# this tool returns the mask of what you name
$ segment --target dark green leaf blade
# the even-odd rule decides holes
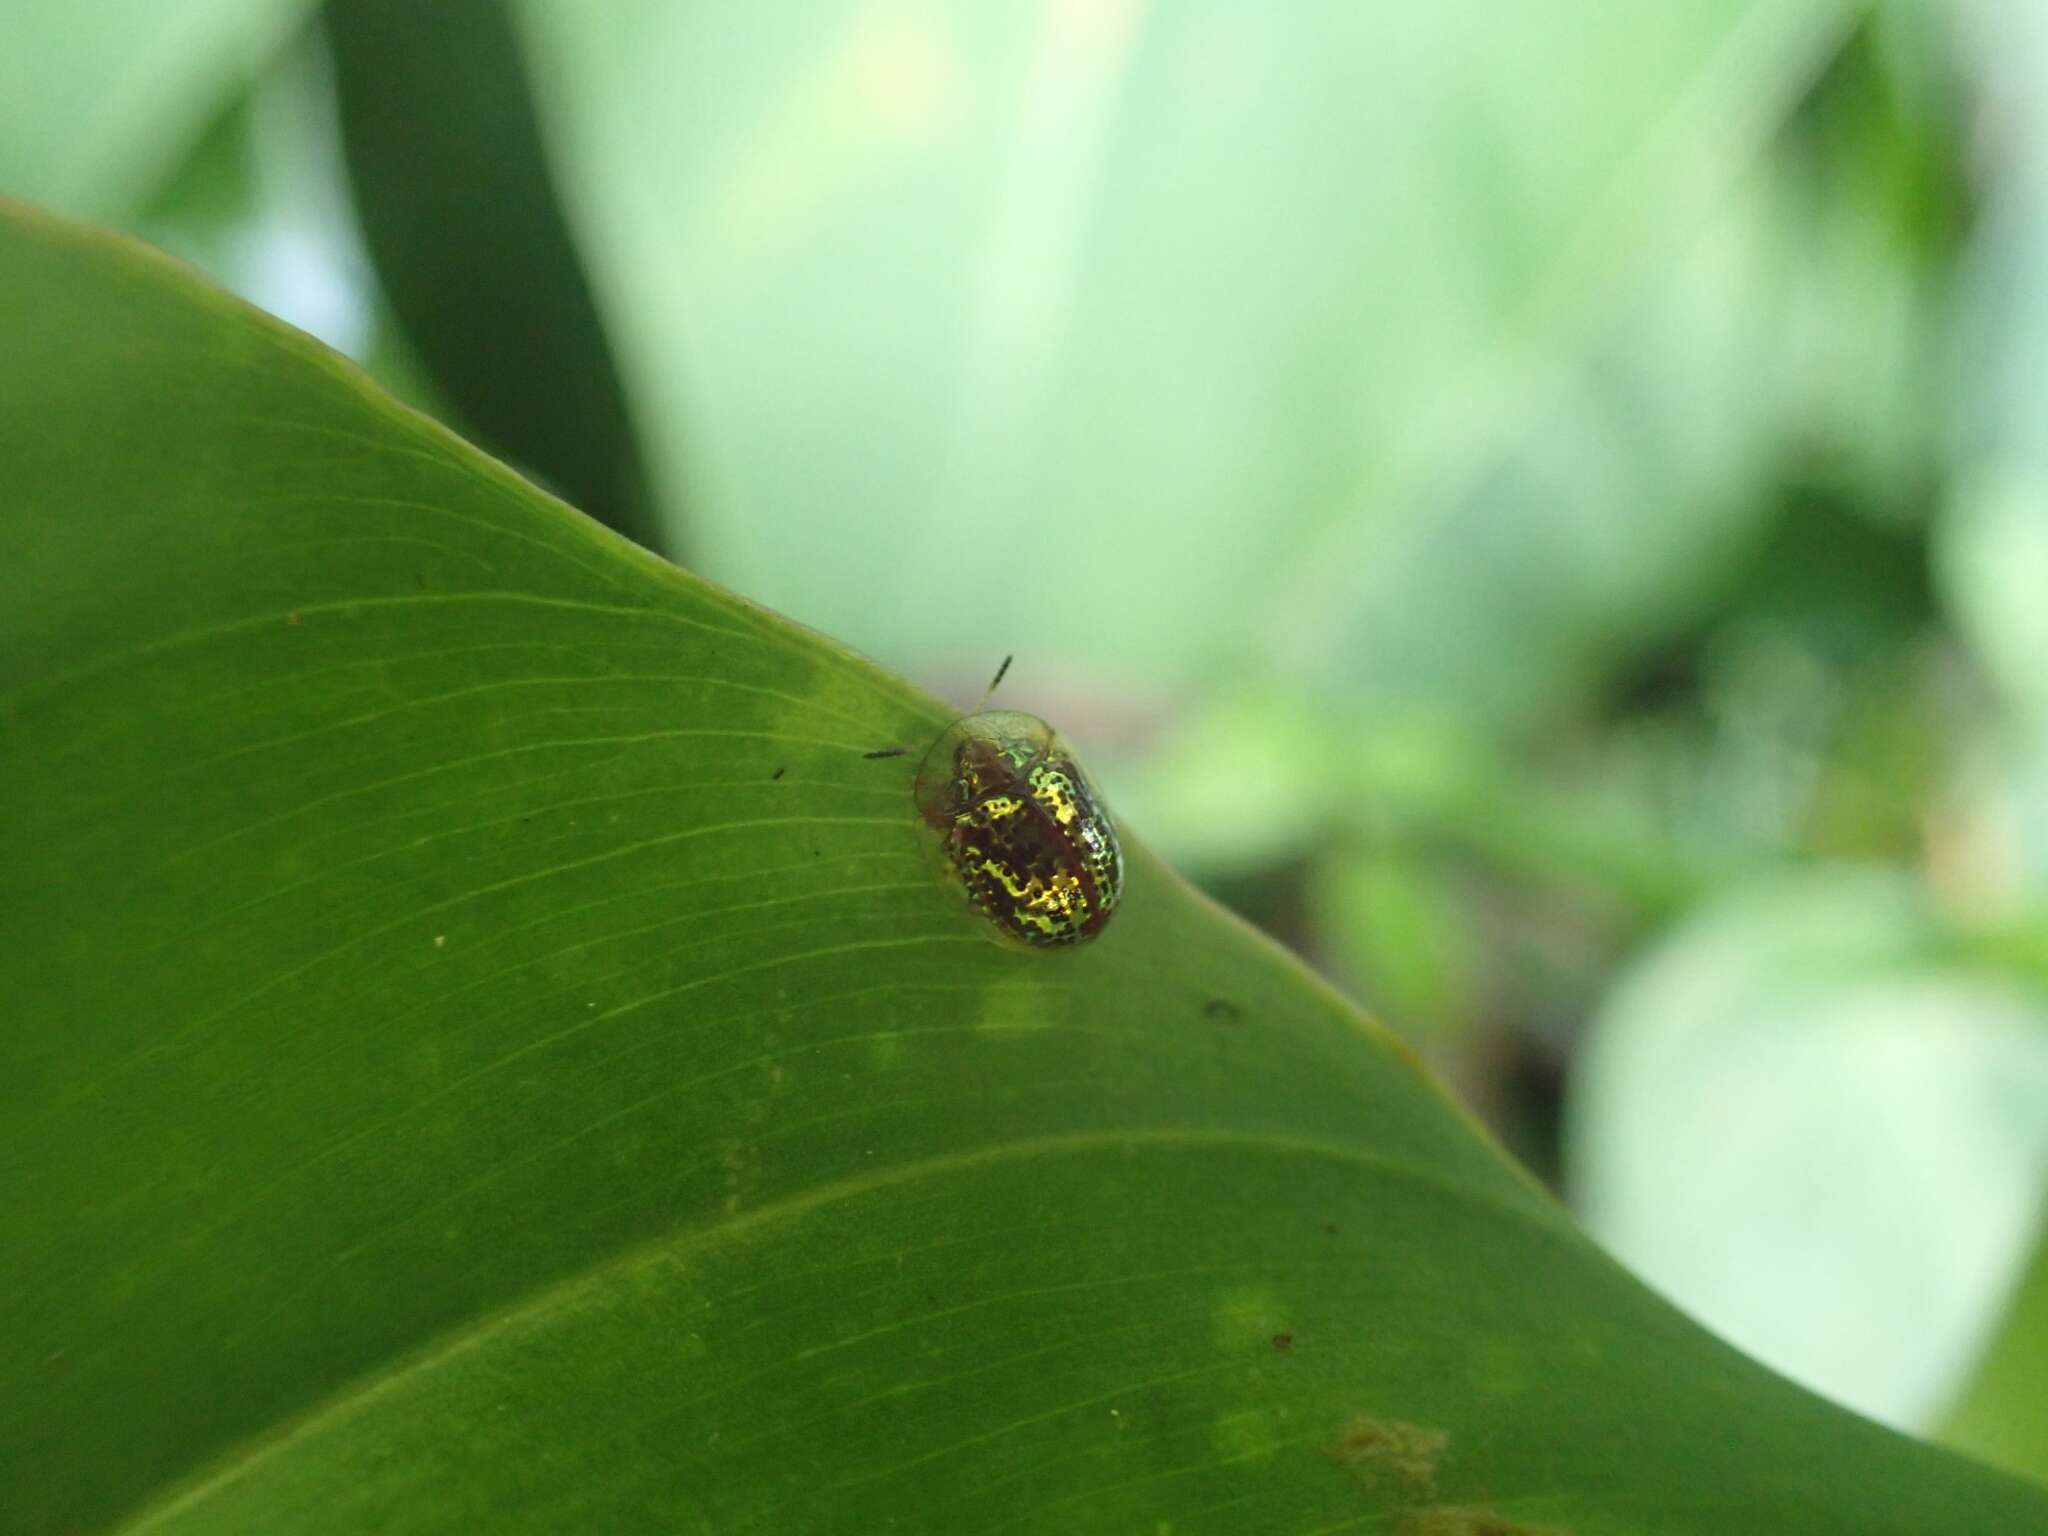
[[[424,7],[407,0],[327,0],[322,15],[333,55],[340,119],[359,216],[384,287],[411,340],[465,427],[603,521],[648,548],[673,550],[685,516],[674,506],[658,527],[646,495],[639,450],[604,329],[548,174],[518,39],[502,0],[450,0]]]
[[[986,943],[922,864],[908,791],[917,755],[870,761],[867,750],[930,740],[947,713],[832,645],[648,558],[372,391],[350,367],[131,244],[14,208],[1,218],[0,459],[14,561],[0,568],[0,788],[12,864],[0,900],[13,1017],[0,1078],[0,1478],[23,1528],[232,1530],[932,1529],[1467,1532],[2048,1531],[2048,1494],[1832,1411],[1710,1340],[1604,1261],[1377,1030],[1137,849],[1123,912],[1099,944],[1070,955],[1015,954]]]

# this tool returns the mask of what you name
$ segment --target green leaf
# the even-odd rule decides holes
[[[493,447],[614,528],[652,549],[665,545],[645,497],[638,449],[605,335],[550,183],[517,38],[501,0],[419,5],[410,0],[327,0],[322,15],[332,54],[341,125],[365,240],[405,330],[463,422]],[[669,550],[683,526],[680,507],[670,508]]]
[[[0,782],[9,864],[0,899],[9,1017],[0,1077],[0,1480],[19,1530],[1034,1530],[1449,1533],[2048,1532],[2048,1493],[1835,1411],[1731,1352],[1623,1275],[1465,1121],[1391,1040],[1134,846],[1124,909],[1099,943],[1071,955],[1019,954],[988,943],[922,861],[909,788],[917,758],[865,754],[931,739],[948,712],[823,639],[658,563],[373,391],[353,368],[125,241],[12,208],[0,214],[0,446],[9,560],[0,564]]]
[[[1717,205],[1841,36],[1850,9],[1829,0],[1713,0],[1618,7],[1549,0],[1483,7],[1314,0],[1286,9],[1216,0],[1160,5],[821,5],[726,14],[653,0],[608,0],[594,9],[521,4],[552,154],[649,436],[654,478],[688,500],[703,567],[920,675],[949,676],[966,629],[1082,698],[1142,699],[1246,668],[1441,701],[1446,683],[1499,708],[1579,677],[1605,634],[1640,635],[1751,523],[1737,487],[1771,403],[1758,371],[1786,326],[1754,281],[1770,252],[1747,211],[1679,261],[1667,247]],[[984,527],[1005,531],[1003,579],[962,579],[963,550]],[[1610,320],[1621,333],[1583,377],[1558,366]],[[1669,301],[1635,292],[1638,273],[1669,267]],[[1493,665],[1505,643],[1526,665]]]
[[[328,55],[309,37],[283,50],[248,91],[228,104],[137,215],[119,226],[198,268],[224,287],[362,363],[385,388],[445,419],[369,270],[370,262],[349,198]]]
[[[212,117],[248,83],[310,7],[309,0],[100,0],[82,7],[67,0],[10,0],[0,11],[0,193],[39,200],[74,213],[116,220],[129,219]]]
[[[1630,1266],[1737,1344],[1828,1395],[1904,1428],[1927,1427],[1945,1402],[2021,1257],[2048,1184],[2048,995],[1960,952],[1917,882],[1878,867],[1817,864],[1802,873],[1724,891],[1623,976],[1582,1044],[1567,1114],[1576,1206],[1594,1233]]]
[[[2048,1376],[2048,1230],[2037,1242],[2032,1260],[2016,1285],[2000,1324],[1982,1353],[1969,1383],[1948,1415],[1942,1429],[1942,1440],[2004,1467],[2048,1483],[2048,1396],[2041,1389]]]

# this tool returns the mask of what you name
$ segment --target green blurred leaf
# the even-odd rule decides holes
[[[445,421],[449,413],[426,382],[378,286],[349,200],[327,55],[311,39],[286,48],[247,92],[233,98],[126,228],[192,264],[234,292],[361,362],[385,388]]]
[[[2033,465],[2025,452],[2017,452],[1965,478],[1940,525],[1939,570],[1948,602],[2001,700],[2020,721],[2038,731],[2048,722],[2048,683],[2039,661],[2048,651],[2048,609],[2037,599],[2048,586],[2048,451]],[[2048,230],[2044,230],[2043,250],[2048,252]]]
[[[2048,581],[2048,419],[2041,410],[2043,358],[2048,355],[2048,289],[2039,281],[2048,241],[2048,12],[1968,2],[1954,7],[1980,109],[1979,214],[1959,277],[1953,342],[1956,364],[1946,427],[1953,458],[1948,503],[1934,529],[1934,568],[1941,596],[2006,716],[2002,736],[1987,747],[1947,829],[1949,874],[1986,910],[2016,924],[2004,956],[2040,976],[2048,967],[2039,910],[2048,899],[2048,672],[2041,664],[2048,637],[2040,595]]]
[[[2048,1184],[2048,999],[1985,965],[1969,965],[1912,882],[1879,869],[1821,865],[1803,874],[1723,893],[1623,976],[1583,1042],[1568,1102],[1568,1147],[1576,1205],[1593,1233],[1661,1290],[1778,1369],[1863,1411],[1905,1426],[1924,1426],[1949,1392],[2020,1254]]]
[[[657,481],[688,490],[705,569],[927,677],[953,674],[963,647],[1019,661],[1049,692],[1127,700],[1248,668],[1428,696],[1447,674],[1492,706],[1541,693],[1680,594],[1747,519],[1723,447],[1767,412],[1756,347],[1776,318],[1745,282],[1763,253],[1747,216],[1690,262],[1651,337],[1586,376],[1556,377],[1590,332],[1631,315],[1640,273],[1670,264],[1670,230],[1705,221],[1842,33],[1844,6],[1785,0],[1594,7],[1554,0],[1484,8],[1317,0],[1281,11],[1231,0],[985,6],[842,3],[732,17],[648,0],[522,7],[551,145],[607,311],[622,318],[622,365],[650,424],[686,423],[690,444],[651,443]],[[1566,432],[1531,431],[1541,451],[1517,454],[1527,419],[1559,393]],[[1687,470],[1714,494],[1697,505],[1676,492]],[[1503,635],[1527,655],[1518,669],[1497,664]]]
[[[1945,599],[2004,702],[2026,729],[2019,750],[2040,759],[2026,773],[2038,785],[2048,763],[2038,747],[2048,723],[2048,690],[2040,660],[2048,634],[2037,595],[2048,576],[2048,421],[2040,410],[2043,348],[2048,348],[2048,293],[2038,279],[2048,244],[2048,12],[1958,4],[1963,34],[1984,103],[1983,134],[1993,151],[1982,158],[1982,208],[1958,282],[1954,347],[1957,362],[1947,425],[1953,460],[1950,505],[1936,529],[1936,569]],[[2029,884],[2038,895],[2048,863],[2039,842],[2029,849]]]
[[[86,6],[67,0],[10,0],[0,11],[0,193],[35,200],[77,214],[120,221],[132,218],[158,183],[199,138],[207,123],[250,82],[311,6],[311,0],[98,0]]]
[[[1400,846],[1329,849],[1315,866],[1311,896],[1316,905],[1316,928],[1333,944],[1334,957],[1368,1003],[1416,1038],[1456,1036],[1470,1021],[1475,980],[1481,971],[1470,934],[1472,914],[1441,863]]]
[[[350,366],[127,243],[10,208],[1,215],[0,447],[12,560],[0,566],[0,787],[11,863],[0,896],[9,1017],[0,1082],[0,1476],[16,1528],[240,1531],[1033,1529],[1411,1533],[2048,1532],[2048,1494],[1830,1409],[1737,1356],[1625,1278],[1459,1117],[1395,1044],[1135,846],[1125,912],[1098,945],[1071,955],[1015,954],[987,943],[922,863],[905,759],[864,754],[931,738],[947,712],[825,641],[656,562],[371,390]]]
[[[599,519],[649,548],[675,550],[683,525],[682,507],[672,501],[666,529],[654,523],[643,483],[639,452],[606,337],[554,194],[529,96],[524,63],[503,0],[327,0],[322,13],[332,52],[341,123],[363,232],[393,306],[463,427]]]
[[[2048,1378],[2048,1231],[2043,1231],[2030,1264],[2014,1288],[2000,1324],[1979,1356],[1972,1379],[1947,1417],[1941,1432],[1943,1441],[2001,1466],[2048,1482],[2048,1393],[2042,1389]]]

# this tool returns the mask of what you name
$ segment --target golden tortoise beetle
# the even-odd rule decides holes
[[[1044,720],[1024,712],[999,710],[973,713],[951,724],[926,753],[915,779],[915,797],[929,850],[943,879],[963,886],[970,908],[985,918],[999,941],[1035,949],[1071,946],[1096,938],[1116,911],[1122,896],[1123,862],[1112,819],[1069,746]]]

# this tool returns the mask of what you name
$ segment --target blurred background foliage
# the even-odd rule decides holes
[[[1520,0],[1514,5],[1221,0],[837,0],[769,7],[667,1],[13,0],[0,23],[0,190],[138,232],[362,361],[387,385],[642,542],[965,703],[1011,651],[1005,702],[1049,715],[1083,745],[1124,819],[1189,873],[1400,1028],[1622,1259],[1739,1344],[1826,1393],[1905,1428],[1936,1428],[2009,1308],[2008,1342],[2048,1363],[2048,1264],[2022,1286],[2048,1180],[2048,8],[1986,0]],[[2048,1476],[2048,1428],[2013,1429],[1994,1382],[2039,1381],[2005,1356],[1953,1418],[1961,1440]]]

